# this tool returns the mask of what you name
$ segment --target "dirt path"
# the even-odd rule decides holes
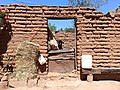
[[[110,81],[106,80],[102,81],[103,80],[99,81],[93,81],[92,83],[85,81],[80,81],[80,79],[76,76],[72,74],[67,75],[63,75],[55,73],[54,74],[50,74],[47,76],[41,77],[38,83],[38,86],[35,85],[35,81],[33,80],[29,81],[29,83],[26,87],[26,81],[24,80],[20,81],[16,80],[10,80],[10,85],[13,87],[15,88],[9,88],[6,90],[120,90],[120,82],[118,81]]]
[[[89,83],[85,81],[84,82],[82,81],[81,80],[78,86],[73,86],[72,84],[76,82],[64,81],[69,84],[71,85],[64,84],[66,85],[58,85],[57,87],[58,82],[57,82],[53,81],[52,83],[52,84],[48,86],[47,84],[47,87],[45,83],[45,86],[41,87],[43,86],[31,87],[25,87],[27,86],[12,88],[7,90],[120,90],[120,82],[114,81],[96,81],[98,82],[94,81],[93,83]],[[54,86],[53,83],[53,82],[54,82]],[[48,82],[50,82],[49,80]]]

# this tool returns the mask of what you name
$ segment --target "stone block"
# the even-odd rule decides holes
[[[92,74],[88,74],[87,77],[87,81],[89,82],[93,82],[93,75]]]

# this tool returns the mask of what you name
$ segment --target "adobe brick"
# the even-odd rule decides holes
[[[111,40],[107,39],[103,38],[104,39],[101,38],[99,39],[95,39],[95,41],[103,42],[107,42]]]
[[[106,24],[93,24],[93,27],[108,27],[110,25]]]
[[[97,11],[93,11],[93,13],[98,14],[104,14],[101,12]]]
[[[110,21],[96,21],[96,23],[101,24],[108,24],[112,22]]]
[[[109,19],[106,17],[100,17],[100,19],[98,20],[106,21]]]
[[[24,13],[17,13],[13,15],[15,16],[18,17],[16,16],[21,17],[30,17],[31,15]]]
[[[96,53],[97,56],[103,56],[101,57],[106,56],[104,57],[108,56],[108,57],[112,54],[108,52],[109,53]]]
[[[16,24],[31,24],[31,21],[21,21],[17,20],[16,23]],[[23,25],[23,26],[24,26],[25,25]]]
[[[107,49],[102,48],[104,49],[94,49],[94,52],[98,53],[96,52],[101,53],[101,52],[104,53],[108,53],[110,51]]]
[[[109,22],[109,27],[107,28],[113,28],[114,26],[115,25],[111,22],[110,24]]]
[[[9,17],[10,20],[28,20],[24,17]]]
[[[44,11],[44,14],[52,14],[59,13],[57,11]]]
[[[82,10],[88,10],[95,11],[96,9],[92,7],[78,7]]]
[[[36,18],[30,17],[31,18],[27,18],[27,20],[34,21],[42,21],[43,19],[39,17],[40,18]]]
[[[16,14],[12,13],[9,13],[9,17],[14,16]]]
[[[93,60],[108,60],[109,59],[109,55],[107,58],[107,56],[105,57],[97,56],[92,57],[95,59]]]
[[[25,25],[15,24],[11,24],[12,27],[24,28],[27,26]]]
[[[42,14],[44,12],[41,10],[37,11],[28,11],[25,13],[30,14]]]
[[[25,5],[24,7],[17,7],[14,9],[19,10],[26,10],[26,9]]]
[[[42,25],[43,24],[48,24],[44,21],[33,21],[30,23],[38,25],[37,24],[41,25],[40,24]]]
[[[26,27],[31,28],[38,27],[42,27],[42,25],[26,25]]]
[[[98,33],[99,34],[108,34],[108,31],[94,31],[94,34]]]
[[[7,8],[7,9],[12,10],[16,9],[15,8],[15,6],[8,5]]]
[[[96,48],[92,45],[88,45],[84,46],[81,46],[82,49],[91,49]]]
[[[112,21],[113,24],[120,24],[120,21]]]
[[[82,13],[87,14],[85,13],[89,14],[92,14],[92,11],[84,10],[79,10],[78,9],[77,14],[84,14]]]
[[[89,31],[95,31],[97,29],[93,28],[82,28],[82,30]]]
[[[87,18],[91,18],[90,17],[92,18],[101,17],[104,15],[102,14],[85,14],[86,19]]]
[[[94,24],[96,24],[96,20],[92,20],[94,21],[89,21],[89,23]]]
[[[119,24],[115,24],[116,29],[117,28],[120,28],[120,25]]]
[[[114,18],[116,21],[120,21],[120,17],[116,17]]]

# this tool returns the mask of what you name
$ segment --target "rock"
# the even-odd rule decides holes
[[[77,74],[72,73],[67,75],[69,76],[67,77],[74,78],[78,78]]]
[[[88,74],[87,77],[87,81],[89,82],[93,82],[93,75],[92,74]]]
[[[3,76],[2,72],[1,74],[0,72],[0,82]]]
[[[9,74],[7,73],[5,73],[1,80],[1,82],[8,81],[9,77]]]
[[[7,71],[3,76],[1,80],[1,87],[5,87],[5,88],[9,86],[9,73]]]
[[[5,82],[0,82],[0,90],[5,90],[9,87],[5,84],[8,84]]]

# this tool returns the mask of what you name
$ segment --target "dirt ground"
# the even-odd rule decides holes
[[[26,86],[26,80],[22,80],[10,79],[10,87],[4,90],[103,90],[101,89],[106,90],[120,90],[120,83],[119,81],[105,80],[95,81],[91,82],[91,83],[86,81],[82,81],[80,80],[78,75],[71,73],[67,74],[53,73],[49,73],[48,75],[44,75],[40,77],[38,84],[37,86],[35,83],[36,80],[35,79],[33,80],[29,80],[28,84]]]

